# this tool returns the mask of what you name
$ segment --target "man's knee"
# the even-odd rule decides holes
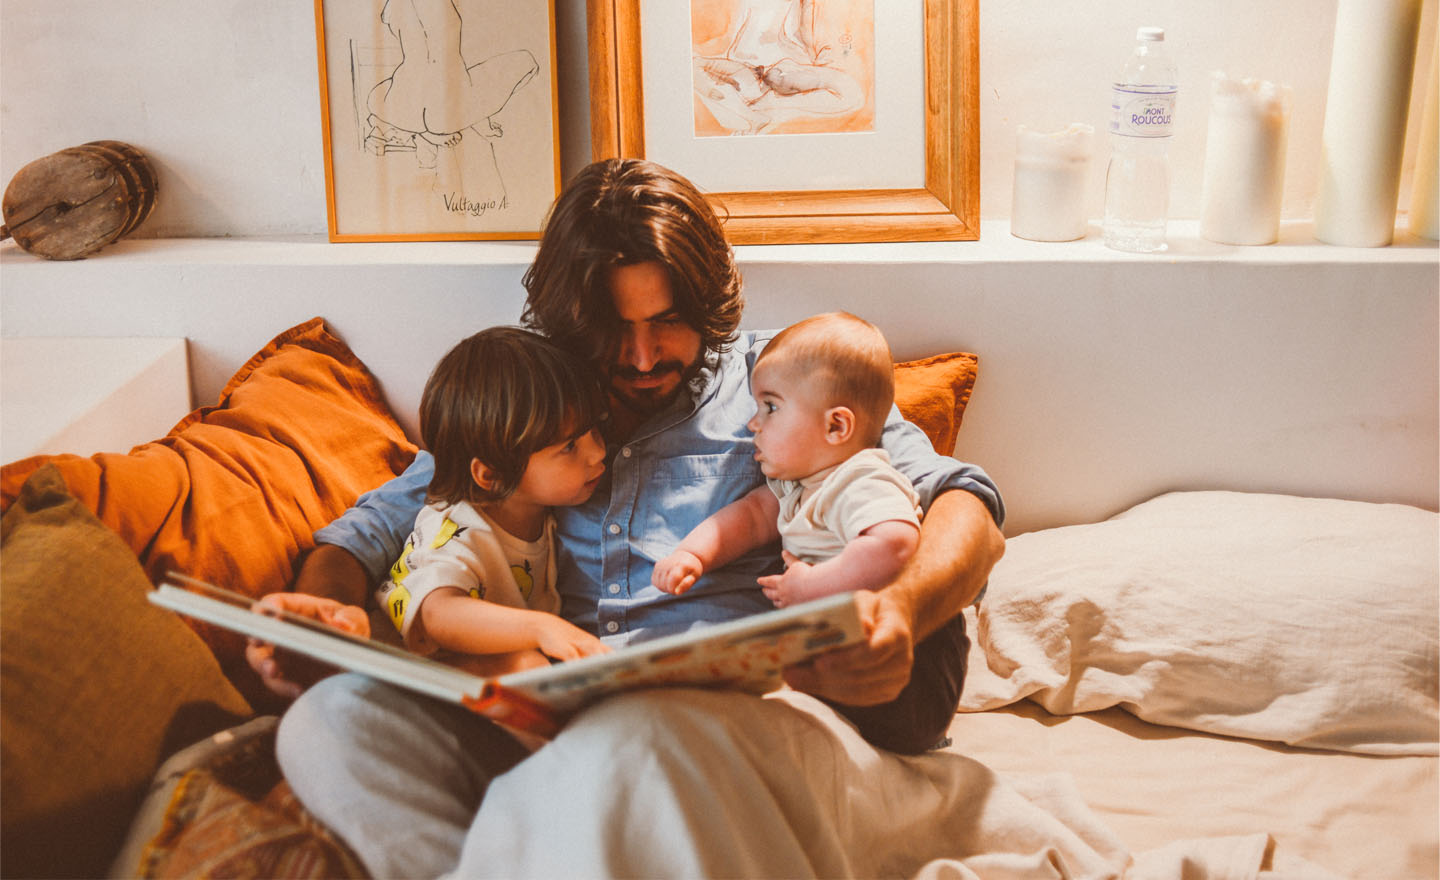
[[[377,696],[377,682],[359,674],[341,674],[331,676],[313,685],[298,697],[282,716],[276,739],[276,757],[283,769],[309,767],[317,760],[344,753],[344,743],[353,739],[362,728],[357,717],[366,705],[383,696]]]

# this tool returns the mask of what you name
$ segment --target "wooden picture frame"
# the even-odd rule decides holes
[[[710,196],[726,222],[727,235],[734,244],[971,240],[979,238],[978,0],[922,0],[924,21],[924,182],[919,187],[711,192]],[[645,140],[641,7],[644,0],[588,0],[592,157],[648,157]]]
[[[333,242],[537,239],[560,185],[554,0],[314,0],[329,238]]]

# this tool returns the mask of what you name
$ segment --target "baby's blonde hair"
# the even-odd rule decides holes
[[[857,415],[857,434],[870,446],[877,446],[894,399],[894,371],[891,353],[883,333],[871,322],[847,312],[830,312],[806,318],[782,330],[764,348],[757,359],[757,366],[769,358],[776,363],[797,366],[822,396],[825,406],[848,406]]]

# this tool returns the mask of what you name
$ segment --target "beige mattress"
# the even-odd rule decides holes
[[[1130,850],[1138,852],[1164,847],[1177,840],[1266,833],[1272,838],[1277,852],[1301,858],[1342,878],[1393,880],[1440,877],[1440,759],[1422,756],[1373,756],[1301,749],[1148,724],[1117,708],[1082,715],[1054,716],[1033,703],[1023,702],[999,710],[959,715],[950,729],[952,751],[974,758],[999,773],[1063,773],[1072,776],[1080,797]]]

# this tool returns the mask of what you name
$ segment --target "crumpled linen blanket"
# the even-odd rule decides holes
[[[1183,840],[1150,852],[1130,853],[1082,801],[1067,774],[998,774],[962,754],[964,744],[913,758],[875,751],[849,725],[816,699],[786,689],[763,698],[728,692],[668,688],[611,699],[582,714],[554,741],[491,785],[468,839],[457,877],[891,877],[930,880],[1081,878],[1137,880],[1231,878],[1326,878],[1328,873],[1287,854],[1276,854],[1263,828],[1241,837]]]

